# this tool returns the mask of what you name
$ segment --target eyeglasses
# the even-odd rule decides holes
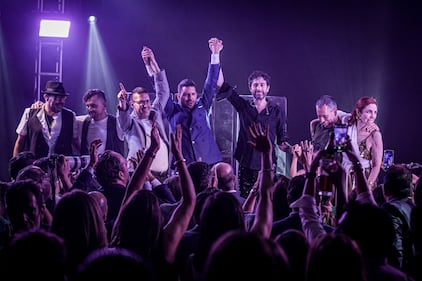
[[[149,99],[147,100],[133,101],[133,103],[137,103],[136,104],[144,106],[144,105],[149,104],[150,104],[150,100]]]

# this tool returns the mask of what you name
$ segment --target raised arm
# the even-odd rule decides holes
[[[59,156],[56,162],[55,161],[56,166],[57,176],[61,183],[63,191],[63,193],[68,192],[72,187],[72,183],[70,177],[71,172],[69,164],[64,155],[59,155]],[[53,188],[55,188],[56,183],[52,183]]]
[[[153,51],[149,48],[145,46],[144,46],[141,52],[141,56],[146,68],[149,75],[152,76],[155,74],[159,73],[161,70],[155,58]]]
[[[204,91],[202,99],[204,106],[208,109],[211,107],[213,99],[216,94],[217,90],[217,84],[221,82],[222,76],[222,72],[220,72],[220,53],[223,48],[223,44],[222,40],[214,37],[209,39],[208,43],[211,51],[211,62],[209,66],[208,72],[204,87]]]
[[[163,112],[169,98],[170,94],[170,90],[165,71],[161,70],[156,59],[153,50],[145,46],[144,46],[141,53],[142,58],[149,76],[153,78],[155,93],[156,91],[156,96],[152,104],[153,108],[158,111]]]
[[[258,176],[257,180],[250,191],[242,206],[243,211],[249,213],[253,213],[254,211],[255,206],[258,194],[259,183],[260,181],[261,173],[259,173]]]
[[[296,144],[292,146],[289,150],[292,155],[292,159],[290,169],[290,175],[292,178],[299,175],[303,175],[309,167],[304,164],[305,162],[305,153],[307,153],[306,149],[302,147],[304,146],[302,145]],[[298,170],[298,165],[299,163],[303,165],[305,169],[302,169]]]
[[[142,189],[150,170],[150,167],[155,156],[160,147],[160,139],[158,130],[156,126],[155,121],[152,126],[151,137],[151,142],[150,147],[146,150],[145,154],[140,163],[136,168],[132,176],[126,189],[126,192],[121,204],[122,208],[138,190]]]
[[[90,145],[90,159],[88,164],[86,168],[81,171],[72,186],[72,189],[76,188],[81,189],[86,191],[100,188],[100,186],[98,182],[93,177],[95,165],[97,164],[98,160],[98,148],[102,145],[103,145],[102,141],[99,139],[95,139],[97,140],[92,141]]]
[[[168,223],[164,226],[163,233],[163,247],[166,260],[170,263],[174,262],[178,246],[184,234],[187,229],[195,208],[196,200],[196,196],[194,186],[184,158],[183,158],[181,146],[182,138],[182,128],[180,124],[176,128],[176,134],[171,133],[171,149],[175,159],[175,165],[179,173],[181,188],[182,198],[179,204],[174,211]]]
[[[355,151],[349,139],[346,143],[346,147],[344,151],[351,162],[354,170],[356,182],[356,190],[358,195],[357,200],[366,203],[376,204],[375,200],[371,191],[361,163],[359,161],[359,156]]]
[[[321,158],[322,151],[318,151],[315,155],[309,167],[309,170],[306,174],[306,178],[302,197],[290,205],[291,208],[299,208],[299,213],[301,218],[302,228],[308,240],[308,241],[312,242],[315,238],[326,233],[322,225],[321,219],[319,215],[318,216],[316,201],[315,197],[316,193],[316,184],[315,180],[317,176],[317,171],[319,166],[319,162]]]
[[[263,130],[261,127],[260,123],[254,123],[248,128],[252,139],[253,140],[249,142],[253,148],[261,152],[261,171],[260,169],[261,176],[259,177],[260,181],[258,184],[259,199],[258,200],[254,222],[251,228],[252,231],[264,237],[270,237],[272,227],[273,215],[273,202],[274,182],[273,184],[274,173],[272,165],[272,149],[273,149],[271,141],[269,137],[269,125]]]
[[[128,94],[122,82],[119,83],[120,90],[117,95],[118,103],[117,110],[118,108],[116,115],[119,125],[123,132],[128,132],[126,131],[130,130],[131,126],[132,118],[131,120],[129,109]]]

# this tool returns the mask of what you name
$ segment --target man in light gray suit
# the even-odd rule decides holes
[[[130,172],[134,171],[134,167],[132,159],[137,158],[137,152],[140,150],[145,150],[149,147],[151,140],[151,130],[152,124],[155,120],[160,133],[160,148],[156,155],[150,156],[155,158],[151,166],[151,174],[162,182],[167,177],[169,170],[169,159],[170,155],[169,138],[164,126],[163,111],[169,97],[170,93],[169,87],[165,71],[160,69],[153,52],[150,48],[144,47],[141,53],[145,66],[149,75],[153,77],[156,96],[153,102],[151,102],[149,93],[142,87],[137,87],[132,90],[132,95],[129,102],[128,94],[121,82],[120,87],[121,91],[118,94],[118,110],[116,115],[120,126],[124,133],[128,146],[128,154],[127,158]],[[130,112],[129,107],[132,109]]]

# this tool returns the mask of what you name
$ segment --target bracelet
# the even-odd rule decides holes
[[[315,179],[317,175],[316,172],[306,172],[305,177],[307,179],[311,178],[309,179]]]
[[[156,155],[156,153],[149,151],[148,151],[144,154],[147,156],[152,157],[150,158],[155,159]]]
[[[183,159],[176,160],[174,163],[174,165],[177,165],[181,163],[186,162],[186,159],[183,158]]]

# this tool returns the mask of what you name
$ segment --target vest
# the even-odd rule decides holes
[[[105,148],[107,150],[112,150],[119,153],[124,157],[124,142],[118,138],[116,127],[117,125],[116,117],[112,116],[113,115],[108,115],[107,126],[107,132]],[[90,123],[92,119],[91,117],[87,117],[83,122],[82,132],[81,139],[81,155],[89,155],[89,144],[87,144],[87,134]]]
[[[37,116],[38,112],[44,108],[38,108],[36,109],[31,109],[29,113],[28,126],[28,130],[27,147],[29,151],[33,152],[36,156],[36,158],[40,158],[48,156],[49,148],[47,143],[44,138],[42,131],[42,125]],[[63,108],[61,112],[62,118],[62,126],[60,129],[60,133],[55,145],[54,153],[69,156],[73,154],[72,150],[73,130],[74,120],[74,116],[73,112],[67,109]]]

